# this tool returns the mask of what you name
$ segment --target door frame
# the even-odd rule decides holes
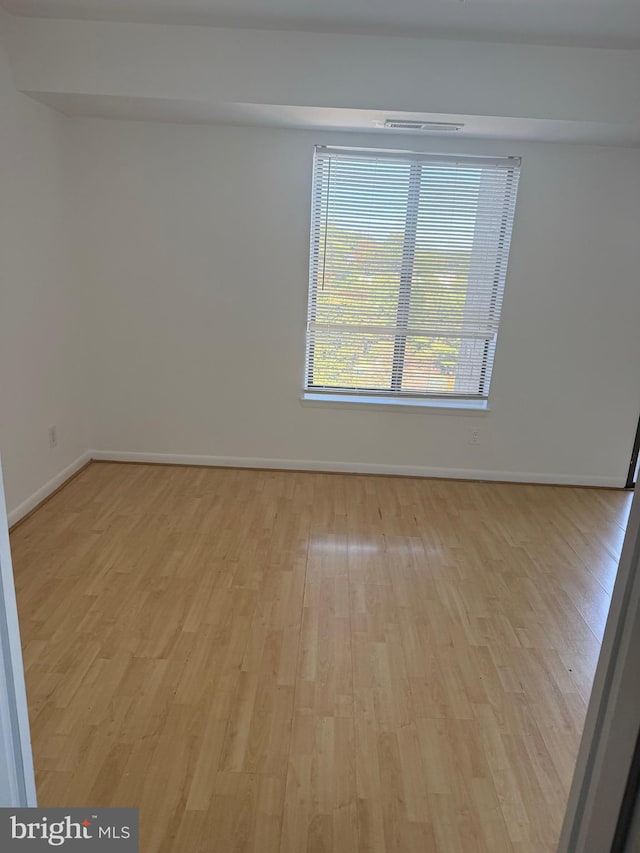
[[[640,418],[639,418],[634,440],[631,458],[627,478],[625,485],[625,489],[633,489],[636,484],[636,473],[638,466],[638,462],[640,455]]]
[[[33,807],[37,805],[35,782],[19,626],[9,540],[7,516],[0,459],[0,788],[3,807]]]
[[[611,853],[631,772],[634,753],[640,728],[640,579],[640,498],[637,490],[633,500],[599,658],[559,845],[558,853]]]

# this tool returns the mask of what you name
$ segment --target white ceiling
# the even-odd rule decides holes
[[[321,0],[175,0],[0,0],[0,6],[16,15],[139,22],[311,30],[340,32],[450,37],[593,45],[607,47],[640,47],[640,0]]]

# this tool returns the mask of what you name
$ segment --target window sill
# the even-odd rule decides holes
[[[377,396],[333,394],[321,394],[310,392],[305,392],[300,399],[302,405],[311,407],[320,406],[339,408],[364,407],[392,409],[414,412],[436,412],[466,414],[479,414],[490,411],[487,401],[481,400],[463,400],[423,399]]]

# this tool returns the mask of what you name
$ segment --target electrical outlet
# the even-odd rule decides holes
[[[58,442],[57,433],[57,426],[53,425],[48,428],[49,447],[52,449],[56,447]]]
[[[478,445],[480,442],[480,431],[478,428],[474,428],[469,431],[468,440],[469,445]]]

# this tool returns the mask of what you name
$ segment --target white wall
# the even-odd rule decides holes
[[[64,118],[16,91],[0,44],[0,451],[3,455],[6,496],[11,522],[38,498],[46,484],[64,475],[88,446],[83,387],[85,367],[80,341],[85,329],[69,260],[68,219],[65,201]],[[58,448],[49,450],[47,428],[54,423],[58,429]]]
[[[475,415],[307,407],[300,405],[306,301],[312,144],[336,140],[336,135],[267,129],[127,123],[83,119],[72,122],[78,193],[74,204],[84,286],[92,289],[93,446],[100,451],[188,455],[277,462],[408,466],[428,471],[575,482],[623,484],[640,406],[638,318],[640,314],[640,150],[552,144],[456,143],[455,149],[523,155],[523,168],[503,317],[497,352],[489,414]],[[480,426],[480,446],[468,446],[468,430]],[[372,145],[373,138],[344,137],[339,142]],[[384,136],[379,143],[398,146],[396,138]],[[438,150],[453,149],[438,139]]]

